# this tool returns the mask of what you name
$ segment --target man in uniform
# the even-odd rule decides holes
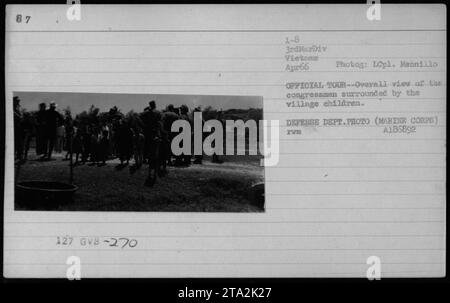
[[[56,131],[58,126],[62,123],[62,119],[60,114],[56,110],[56,106],[57,106],[55,102],[51,102],[50,107],[45,113],[45,139],[46,153],[44,154],[43,159],[51,160],[51,157],[56,138]]]
[[[146,186],[152,186],[156,181],[157,174],[159,166],[159,147],[161,139],[160,127],[161,113],[156,110],[156,102],[153,100],[149,102],[149,107],[145,109],[142,118],[144,126],[145,148],[146,153],[145,156],[148,160],[149,168],[149,173],[145,183]]]

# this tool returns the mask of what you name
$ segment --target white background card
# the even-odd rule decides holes
[[[381,20],[367,20],[367,5],[225,5],[81,6],[81,21],[69,21],[66,17],[67,5],[19,6],[7,6],[5,55],[6,105],[6,147],[4,223],[4,271],[6,277],[66,277],[68,256],[80,257],[82,277],[366,277],[367,259],[372,255],[380,258],[383,277],[442,277],[445,273],[446,201],[445,197],[446,111],[446,11],[444,5],[381,5]],[[265,211],[258,213],[156,212],[98,212],[14,211],[14,159],[12,98],[15,92],[56,92],[262,96],[265,120],[280,120],[280,156],[278,165],[265,168]],[[136,247],[112,247],[103,241],[112,237],[135,239]],[[288,126],[294,119],[318,119],[319,126]],[[387,123],[389,118],[406,118],[406,128]],[[310,82],[321,83],[323,87],[299,87]],[[73,237],[71,244],[58,242],[66,236]],[[345,88],[333,86],[345,82]],[[401,82],[409,82],[411,86],[401,86]],[[18,14],[25,19],[17,23]],[[328,105],[326,100],[339,100]]]

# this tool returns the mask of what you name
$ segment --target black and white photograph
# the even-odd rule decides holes
[[[103,211],[160,211],[185,212],[264,212],[264,169],[261,165],[262,156],[248,151],[257,149],[259,136],[250,137],[248,128],[244,133],[226,126],[226,121],[254,121],[257,126],[262,118],[262,98],[250,96],[155,95],[133,94],[17,92],[13,98],[15,165],[15,210]],[[193,151],[194,142],[202,142],[214,129],[203,131],[204,124],[211,120],[219,121],[224,128],[215,130],[222,136],[223,152],[174,154],[171,145],[178,133],[170,130],[176,120],[185,120],[190,129],[182,130],[190,136],[181,146],[190,144],[189,151]],[[224,153],[229,143],[234,144],[233,154]],[[194,132],[194,123],[199,123],[200,132]],[[245,149],[238,152],[239,142]]]

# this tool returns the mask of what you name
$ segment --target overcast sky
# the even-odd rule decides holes
[[[149,101],[156,100],[157,109],[163,109],[169,104],[173,104],[176,108],[185,103],[191,109],[197,106],[204,108],[208,106],[218,109],[224,110],[234,108],[239,109],[258,108],[262,108],[262,97],[254,96],[221,96],[191,95],[163,95],[141,94],[125,94],[85,93],[47,92],[15,92],[14,96],[19,96],[21,107],[29,111],[38,110],[38,104],[44,102],[48,104],[52,101],[57,103],[58,109],[62,110],[69,106],[73,114],[88,110],[91,105],[98,107],[101,112],[108,111],[111,107],[116,106],[124,113],[133,110],[138,112],[142,111],[147,106]]]

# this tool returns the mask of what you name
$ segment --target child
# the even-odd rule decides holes
[[[76,155],[74,165],[77,165],[78,163],[79,156],[83,154],[83,140],[82,135],[80,130],[74,128],[75,136],[73,137],[72,144],[72,153]]]
[[[98,164],[99,144],[99,138],[98,129],[94,128],[93,127],[92,133],[90,137],[90,150],[91,154],[90,157],[91,164],[90,162],[89,166],[93,166],[97,164]]]
[[[142,166],[143,160],[144,148],[145,142],[145,138],[140,129],[136,129],[132,132],[134,133],[133,138],[133,148],[134,152],[135,164],[136,168],[138,168]]]

